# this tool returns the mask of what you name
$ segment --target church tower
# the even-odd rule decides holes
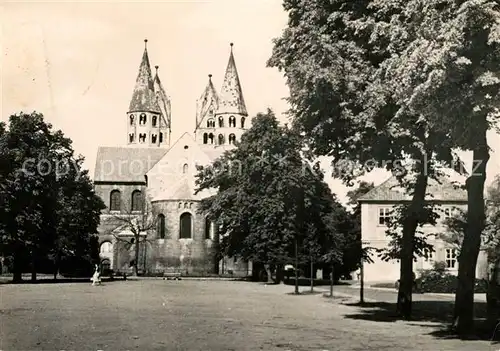
[[[219,103],[218,95],[212,82],[212,75],[209,73],[209,81],[203,93],[197,101],[196,118],[196,123],[195,138],[200,144],[209,145],[216,145],[216,131],[215,113],[218,109]]]
[[[163,115],[166,111],[171,112],[169,108],[163,112],[160,107],[159,100],[165,102],[161,99],[161,91],[164,91],[158,77],[159,88],[158,95],[155,91],[155,83],[152,76],[147,48],[147,40],[146,38],[144,52],[142,58],[127,116],[128,131],[127,136],[127,144],[131,146],[169,147],[167,140],[170,132],[170,125],[166,122],[170,116]],[[169,99],[167,105],[170,106]]]
[[[154,79],[154,89],[156,97],[161,113],[158,125],[158,134],[160,137],[159,146],[164,146],[169,147],[171,140],[171,101],[166,92],[163,86],[159,77],[158,70],[159,66],[155,66],[156,71]]]
[[[208,85],[198,102],[197,115],[197,127],[195,133],[197,140],[200,144],[214,147],[232,147],[236,141],[239,141],[244,131],[249,128],[248,115],[236,66],[233,51],[233,43],[230,43],[231,48],[230,55],[225,74],[220,95],[215,92],[210,76]]]

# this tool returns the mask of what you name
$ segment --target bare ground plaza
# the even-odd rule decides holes
[[[139,279],[123,281],[105,282],[100,286],[92,286],[87,282],[79,283],[0,284],[1,304],[0,349],[4,351],[17,350],[225,350],[469,350],[498,350],[500,346],[487,340],[461,340],[446,336],[441,331],[453,298],[415,294],[415,320],[411,322],[396,321],[393,315],[394,292],[365,289],[366,306],[360,307],[356,305],[358,290],[347,286],[335,286],[333,299],[327,297],[329,287],[317,287],[315,294],[292,295],[293,286],[233,281]],[[420,315],[418,309],[425,307],[430,310],[427,315]],[[304,292],[310,288],[301,287]]]

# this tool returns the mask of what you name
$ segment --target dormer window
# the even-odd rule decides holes
[[[140,115],[139,124],[142,125],[146,124],[147,120],[146,113],[145,115],[144,113]]]
[[[236,127],[236,118],[234,116],[230,116],[229,121],[229,127]]]
[[[152,119],[152,126],[155,127],[157,126],[157,116],[153,116]]]

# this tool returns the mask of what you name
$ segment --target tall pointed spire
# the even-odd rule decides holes
[[[218,113],[229,113],[240,114],[246,116],[248,115],[237,70],[233,53],[233,43],[230,43],[231,51],[222,87],[220,96]]]
[[[159,77],[158,70],[159,66],[155,66],[156,71],[153,84],[154,90],[156,97],[157,103],[159,106],[162,116],[163,120],[161,124],[165,127],[171,128],[171,102],[163,86]]]
[[[159,113],[160,109],[158,105],[154,91],[154,86],[147,49],[147,39],[144,39],[145,47],[138,73],[135,86],[129,108],[129,112],[155,112]]]
[[[213,115],[217,111],[219,104],[219,98],[215,88],[212,81],[212,74],[208,74],[209,80],[206,87],[204,91],[200,97],[197,102],[197,109],[196,124],[197,128],[204,118],[211,110]]]

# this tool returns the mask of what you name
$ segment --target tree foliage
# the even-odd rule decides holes
[[[0,218],[0,248],[2,255],[13,258],[14,280],[20,280],[26,258],[31,257],[32,278],[36,279],[37,262],[50,255],[54,260],[57,275],[58,262],[65,255],[96,256],[95,252],[91,253],[92,235],[96,233],[100,212],[104,205],[94,193],[93,186],[87,173],[81,169],[82,157],[75,157],[70,138],[66,138],[61,131],[53,131],[52,126],[44,121],[43,115],[38,113],[22,114],[10,116],[8,128],[3,123],[0,127],[0,157],[1,169],[0,208],[2,212]]]
[[[303,148],[302,138],[293,130],[279,125],[272,111],[268,110],[266,114],[258,114],[253,120],[252,128],[243,135],[236,149],[226,152],[209,167],[200,167],[197,177],[197,191],[212,189],[217,191],[215,195],[202,200],[200,210],[218,223],[219,230],[222,237],[222,245],[227,255],[268,264],[283,265],[294,262],[296,243],[302,264],[312,256],[324,261],[332,262],[341,260],[341,252],[344,244],[342,234],[339,230],[339,215],[346,210],[339,204],[324,180],[319,164],[312,162],[307,152]]]
[[[436,165],[444,162],[447,166],[460,170],[465,169],[453,150],[457,148],[476,149],[475,157],[484,167],[487,160],[485,132],[488,127],[485,116],[491,117],[498,104],[498,3],[485,0],[460,0],[407,1],[379,0],[349,1],[316,1],[284,0],[284,6],[289,14],[289,23],[282,36],[276,40],[269,64],[284,71],[290,90],[291,113],[297,128],[305,132],[315,152],[333,156],[336,172],[340,163],[347,161],[348,166],[335,174],[348,182],[366,170],[365,163],[370,159],[392,171],[396,170],[395,163],[407,157],[413,161],[401,172],[403,176],[414,172],[413,180],[404,186],[413,197],[403,224],[403,251],[401,291],[407,292],[403,298],[411,303],[411,274],[414,234],[420,223],[412,213],[420,213],[424,208],[428,176],[439,178]],[[476,234],[471,234],[470,252],[467,256],[463,281],[474,282],[470,275],[478,241]],[[480,215],[471,215],[468,229],[477,231],[482,226]],[[481,184],[485,182],[479,178],[472,182],[476,201],[482,191]]]

